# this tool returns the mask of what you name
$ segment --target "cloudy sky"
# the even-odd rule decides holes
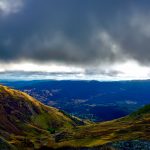
[[[81,79],[112,80],[150,79],[150,0],[0,0],[0,79]]]

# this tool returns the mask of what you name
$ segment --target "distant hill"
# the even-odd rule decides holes
[[[135,146],[142,148],[146,150],[144,146],[149,147],[150,145],[150,106],[147,105],[134,113],[128,116],[118,119],[110,121],[98,123],[86,122],[81,120],[62,111],[55,108],[46,106],[40,102],[25,93],[15,90],[9,88],[5,86],[0,86],[0,146],[0,150],[20,150],[49,149],[56,148],[68,150],[74,149],[83,150],[89,149],[94,150],[100,149],[104,150],[109,149],[118,149],[124,146],[131,150]]]
[[[89,119],[94,122],[107,121],[123,117],[133,112],[147,104],[149,104],[150,96],[150,91],[149,93],[150,85],[150,80],[124,81],[107,81],[103,82],[95,81],[81,81],[79,80],[75,81],[67,80],[69,81],[64,80],[60,81],[52,80],[36,80],[34,81],[1,81],[4,85],[9,86],[27,93],[38,100],[47,105],[63,110],[68,113],[76,116],[83,119]]]

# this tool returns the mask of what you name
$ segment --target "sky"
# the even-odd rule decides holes
[[[146,79],[150,78],[150,0],[65,0],[0,0],[0,79],[56,79],[61,80],[65,79],[98,80],[123,80]]]

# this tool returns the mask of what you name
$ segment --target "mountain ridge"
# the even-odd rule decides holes
[[[30,96],[25,93],[15,90],[9,88],[5,86],[0,86],[0,116],[1,120],[0,129],[0,135],[9,140],[11,139],[11,143],[15,144],[19,142],[20,139],[27,140],[23,138],[29,137],[26,142],[31,144],[33,139],[31,138],[32,136],[36,139],[38,133],[44,136],[45,136],[49,137],[52,141],[54,140],[52,136],[55,132],[61,131],[70,130],[75,127],[75,126],[84,124],[84,122],[78,118],[67,115],[59,110],[55,108],[47,106],[36,100]]]
[[[0,116],[1,120],[0,129],[0,138],[3,144],[0,144],[2,147],[2,145],[8,149],[32,149],[30,150],[44,148],[46,149],[57,148],[63,149],[68,147],[73,149],[96,148],[103,149],[103,145],[110,148],[113,146],[108,143],[114,143],[118,141],[141,140],[145,140],[150,141],[150,123],[150,105],[147,105],[136,112],[128,116],[110,121],[97,123],[89,123],[81,120],[62,111],[52,107],[47,106],[38,101],[25,93],[0,85]]]

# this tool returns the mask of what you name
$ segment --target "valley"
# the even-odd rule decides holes
[[[99,149],[103,150],[108,149],[117,149],[121,150],[121,145],[127,146],[131,149],[137,146],[138,147],[142,148],[145,146],[149,147],[150,134],[150,105],[146,105],[140,109],[134,112],[127,116],[117,119],[109,121],[97,123],[91,122],[77,118],[77,117],[70,115],[63,111],[43,104],[37,100],[30,96],[25,93],[9,88],[5,86],[0,86],[0,116],[1,120],[0,129],[0,149],[13,150],[23,150],[30,149],[28,150],[41,149],[77,149],[81,150],[83,149],[87,150],[89,149],[94,150]],[[136,143],[135,145],[131,143]],[[149,148],[146,149],[149,150]]]
[[[119,118],[127,115],[131,113],[141,107],[145,105],[150,103],[150,95],[149,91],[150,87],[150,80],[128,81],[115,81],[111,82],[87,81],[79,81],[81,80],[75,81],[67,80],[62,81],[50,80],[34,80],[32,81],[1,81],[2,84],[12,87],[27,93],[47,105],[52,106],[65,111],[70,114],[78,117],[83,119],[87,119],[95,122],[106,121]]]

